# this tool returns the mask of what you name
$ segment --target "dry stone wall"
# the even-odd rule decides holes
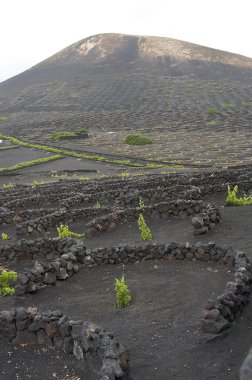
[[[128,368],[127,362],[124,358],[128,353],[115,338],[112,333],[107,333],[103,328],[88,321],[71,319],[60,310],[51,311],[45,310],[40,312],[34,307],[15,307],[8,311],[0,311],[0,337],[5,338],[16,345],[24,339],[29,342],[36,342],[39,344],[53,346],[59,349],[63,349],[64,353],[71,354],[78,360],[88,361],[90,355],[98,357],[101,363],[100,380],[105,380],[126,379]]]

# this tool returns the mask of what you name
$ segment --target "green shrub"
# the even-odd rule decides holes
[[[233,108],[234,106],[234,105],[229,103],[226,103],[222,104],[222,107],[226,109]]]
[[[88,177],[79,177],[79,180],[83,181],[87,181],[92,180]]]
[[[212,108],[213,109],[209,109],[205,110],[206,113],[210,115],[216,115],[220,114],[220,111],[218,109]]]
[[[144,202],[142,197],[140,195],[139,202],[139,208],[143,209],[145,206]]]
[[[218,122],[216,120],[212,120],[206,123],[208,124],[206,125],[211,126],[217,126],[218,124]]]
[[[129,294],[129,290],[127,284],[125,283],[124,274],[121,279],[116,279],[115,283],[116,299],[117,303],[117,307],[122,308],[123,308],[129,305],[129,303],[132,298]]]
[[[241,107],[251,107],[252,105],[252,100],[249,100],[249,101],[241,103]]]
[[[229,204],[240,206],[252,205],[252,196],[246,196],[238,198],[237,197],[238,187],[237,185],[235,186],[234,187],[232,191],[229,185],[228,188],[228,195],[226,199],[226,202]]]
[[[57,225],[57,230],[59,238],[64,238],[69,237],[78,238],[85,237],[85,234],[81,234],[75,233],[69,230],[68,226],[66,225],[60,224],[59,228]]]
[[[85,128],[80,128],[79,132],[82,134],[87,134],[88,132],[89,131]]]
[[[103,179],[107,179],[110,177],[107,175],[103,174],[99,176],[101,177],[99,178]]]
[[[11,280],[16,281],[17,277],[17,273],[13,271],[0,270],[0,296],[13,295],[15,294],[15,289],[12,287],[11,287],[9,283]]]
[[[14,187],[15,186],[11,183],[5,183],[7,184],[3,184],[2,188],[5,189],[9,189]]]
[[[1,235],[2,240],[8,240],[8,234],[3,232]]]
[[[99,201],[97,199],[97,203],[96,201],[95,207],[96,209],[100,209],[101,207],[101,205]]]
[[[31,186],[33,189],[38,187],[43,184],[45,183],[43,181],[39,181],[35,180],[33,182],[32,180]]]
[[[150,229],[147,225],[141,212],[138,218],[138,224],[141,237],[142,240],[152,240],[152,234]]]
[[[57,141],[63,138],[70,137],[74,137],[78,135],[78,134],[74,133],[76,132],[60,131],[62,132],[56,132],[52,133],[51,138],[51,140],[56,141]]]
[[[125,138],[124,142],[125,144],[132,145],[144,145],[151,144],[153,143],[151,139],[147,137],[139,135],[129,135]]]
[[[6,116],[0,116],[0,121],[4,121],[8,119],[8,117]]]

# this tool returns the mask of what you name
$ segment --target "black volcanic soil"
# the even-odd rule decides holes
[[[211,380],[215,379],[230,380],[237,380],[240,366],[251,345],[252,313],[252,305],[248,305],[233,325],[229,333],[216,337],[201,334],[199,330],[199,320],[200,312],[209,298],[221,293],[231,275],[223,266],[211,263],[198,263],[155,261],[147,261],[134,264],[102,266],[91,269],[84,269],[66,281],[40,291],[37,295],[24,298],[4,298],[0,300],[1,309],[9,309],[11,305],[34,305],[40,308],[61,309],[73,318],[90,320],[113,332],[121,342],[130,348],[130,367],[132,380],[139,380],[143,378],[147,380]],[[212,240],[221,245],[226,244],[245,251],[252,259],[251,242],[251,207],[227,207],[221,209],[223,220],[211,233],[197,237],[193,237],[190,219],[174,219],[152,221],[153,234],[156,240],[162,242],[175,241],[206,242]],[[33,361],[28,360],[32,348],[28,346],[17,349],[1,345],[0,350],[3,357],[11,356],[11,362],[0,365],[5,380],[33,378],[37,380],[54,379],[53,373],[57,373],[58,379],[69,379],[76,374],[80,379],[91,380],[98,378],[94,373],[82,370],[78,361],[75,369],[75,362],[66,358],[64,354],[50,351],[50,359],[40,346],[34,346]],[[92,240],[87,238],[87,247],[114,245],[122,242],[140,242],[136,229],[122,224],[117,230],[102,234]],[[130,306],[122,310],[115,309],[114,281],[124,273],[133,298]],[[224,195],[211,196],[211,201],[216,201],[220,206],[224,204]],[[43,372],[37,370],[33,374],[38,362],[46,364]]]
[[[252,206],[242,207],[226,207],[225,202],[226,194],[220,194],[205,198],[206,200],[218,204],[222,217],[222,221],[212,230],[205,234],[198,236],[193,236],[193,228],[190,217],[170,217],[166,219],[145,219],[152,232],[154,241],[161,243],[167,243],[167,241],[172,241],[179,242],[186,241],[194,244],[199,241],[205,243],[213,241],[220,245],[226,245],[231,246],[236,249],[243,250],[252,260],[252,240],[250,233],[252,230]],[[86,244],[88,248],[94,248],[100,246],[109,246],[123,243],[128,244],[131,242],[142,244],[138,231],[137,222],[132,221],[121,223],[116,229],[96,236],[91,239],[86,239]],[[75,230],[75,223],[70,224],[71,229]],[[79,222],[76,231],[81,228],[81,223]]]
[[[16,148],[18,149],[13,149],[0,151],[0,168],[11,166],[19,163],[26,162],[46,157],[51,156],[54,154],[50,152],[46,152],[33,149],[23,148]]]
[[[116,334],[122,343],[129,347],[131,351],[130,367],[132,379],[181,379],[188,373],[187,378],[195,379],[196,374],[193,351],[197,351],[202,338],[199,329],[199,319],[200,311],[204,306],[207,299],[219,294],[231,276],[224,271],[223,266],[203,265],[163,261],[157,262],[149,261],[136,264],[126,265],[124,269],[126,279],[133,298],[130,306],[122,310],[116,310],[115,305],[114,284],[115,278],[121,277],[123,270],[122,265],[104,266],[90,270],[83,270],[68,281],[59,283],[57,287],[48,288],[41,292],[35,297],[28,298],[25,304],[29,306],[32,302],[41,308],[61,309],[75,319],[85,318],[102,325],[108,330]],[[207,353],[206,347],[200,346],[200,350],[203,351],[202,359]],[[191,377],[189,377],[188,366],[191,370]]]

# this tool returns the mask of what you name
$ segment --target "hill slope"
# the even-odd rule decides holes
[[[252,104],[252,59],[238,55],[168,38],[149,37],[114,34],[102,34],[87,38],[73,44],[28,70],[0,84],[0,115],[6,115],[9,119],[0,122],[0,130],[17,135],[22,135],[28,138],[48,141],[53,131],[64,130],[76,131],[83,127],[89,128],[90,135],[103,136],[99,142],[96,137],[88,141],[92,147],[106,145],[106,139],[102,133],[114,132],[123,134],[145,129],[145,133],[153,133],[162,140],[167,132],[184,132],[183,136],[179,135],[173,139],[186,142],[192,130],[203,135],[209,132],[207,140],[214,130],[217,141],[222,132],[244,136],[241,145],[245,146],[251,130]]]

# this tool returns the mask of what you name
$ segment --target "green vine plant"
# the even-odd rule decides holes
[[[5,189],[9,189],[14,187],[15,186],[11,183],[5,183],[7,184],[3,184],[2,188]]]
[[[2,240],[4,241],[8,240],[8,234],[3,232],[1,235]]]
[[[130,296],[128,287],[125,281],[124,274],[121,279],[117,279],[117,277],[115,283],[116,299],[117,307],[119,308],[123,308],[129,305],[130,300],[131,302],[132,297]]]
[[[0,268],[0,296],[13,295],[15,294],[15,289],[8,283],[11,281],[16,281],[17,277],[17,273],[13,271],[8,271]]]
[[[246,196],[238,198],[237,199],[238,185],[234,186],[233,190],[232,191],[229,185],[228,186],[228,195],[226,199],[227,204],[235,205],[240,206],[252,205],[252,196]]]
[[[140,196],[139,201],[139,208],[143,209],[145,206],[143,198]]]
[[[140,213],[139,217],[138,218],[138,225],[140,233],[141,239],[145,241],[148,240],[152,240],[152,234],[150,228],[148,227],[142,214]]]
[[[33,182],[32,180],[31,187],[33,189],[34,189],[38,187],[43,184],[45,183],[43,181],[39,181],[35,180]]]
[[[59,228],[57,225],[57,227],[58,237],[61,238],[73,237],[74,238],[80,238],[85,237],[85,233],[81,234],[75,233],[69,230],[68,226],[66,225],[60,224]]]
[[[97,203],[96,201],[95,207],[96,209],[100,209],[101,207],[101,205],[99,201],[97,199]]]

